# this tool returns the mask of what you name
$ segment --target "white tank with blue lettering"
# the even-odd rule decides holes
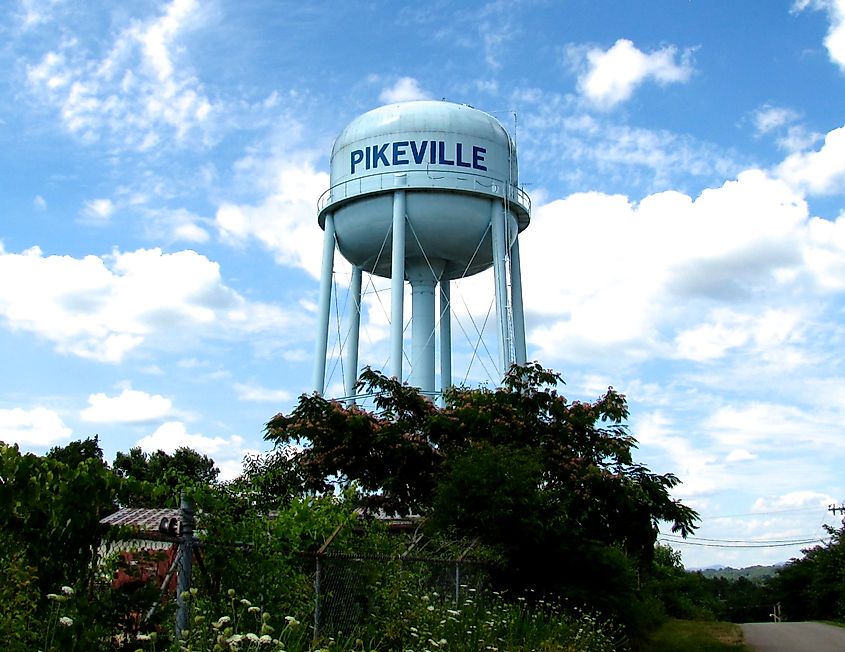
[[[481,272],[492,264],[490,241],[491,201],[504,201],[512,239],[529,224],[530,200],[518,186],[517,159],[513,141],[502,125],[492,116],[466,105],[437,101],[417,101],[387,105],[363,114],[348,124],[335,141],[331,159],[331,188],[320,198],[319,224],[323,227],[326,213],[333,213],[338,248],[346,259],[370,273],[389,278],[391,274],[392,193],[398,189],[405,190],[408,233],[406,240],[406,260],[439,259],[443,265],[443,279],[458,278]]]

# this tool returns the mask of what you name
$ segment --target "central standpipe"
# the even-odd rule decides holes
[[[420,388],[425,394],[433,394],[435,390],[435,287],[442,273],[443,261],[417,261],[408,267],[407,275],[411,285],[412,303],[412,348],[410,384]]]
[[[441,389],[444,391],[452,385],[451,352],[451,317],[450,280],[442,278],[439,285],[440,293],[440,356],[441,378]]]

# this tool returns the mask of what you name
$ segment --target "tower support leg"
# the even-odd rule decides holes
[[[452,345],[451,340],[451,311],[450,288],[450,280],[441,278],[439,285],[440,315],[439,331],[441,391],[444,391],[452,385],[451,352]]]
[[[333,215],[329,213],[325,216],[324,229],[324,240],[320,286],[318,314],[318,322],[313,373],[313,391],[321,395],[324,391],[327,352],[329,319],[331,304],[331,298],[333,267],[335,243],[335,231]]]
[[[401,381],[402,377],[403,359],[404,313],[405,248],[406,216],[406,191],[397,189],[393,194],[392,246],[391,291],[391,324],[390,328],[391,348],[391,375]],[[406,181],[405,175],[396,175],[395,180],[396,186],[405,185]]]
[[[492,200],[491,217],[493,267],[494,274],[496,316],[498,331],[500,373],[502,377],[508,371],[513,361],[512,350],[512,341],[509,314],[509,300],[507,288],[507,272],[505,262],[508,248],[506,218],[503,203],[499,200]]]
[[[355,402],[354,396],[358,372],[359,338],[361,314],[361,301],[362,269],[358,266],[353,266],[350,289],[349,330],[346,365],[345,392],[350,404]]]
[[[511,269],[511,293],[513,328],[515,359],[516,365],[525,365],[527,361],[527,356],[525,324],[523,298],[521,278],[521,270],[518,235],[516,235],[512,244],[510,257]]]

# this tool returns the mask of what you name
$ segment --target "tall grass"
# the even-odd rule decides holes
[[[524,599],[508,600],[499,593],[468,590],[458,604],[435,593],[404,593],[392,618],[386,622],[374,616],[372,623],[364,623],[346,632],[340,632],[315,638],[304,614],[270,614],[230,591],[230,604],[225,613],[211,613],[207,602],[195,590],[190,597],[193,608],[191,627],[180,640],[167,649],[173,652],[285,651],[290,652],[320,651],[325,652],[358,651],[451,652],[610,652],[617,649],[618,630],[587,613],[538,600],[530,603]],[[137,641],[137,650],[157,650],[155,641],[142,634]]]
[[[670,620],[663,624],[650,638],[643,652],[750,652],[743,642],[740,626],[731,623],[706,621]]]

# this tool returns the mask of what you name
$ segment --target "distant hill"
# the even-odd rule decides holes
[[[739,569],[720,566],[703,569],[699,569],[694,572],[700,572],[706,577],[721,577],[732,580],[736,580],[743,577],[756,583],[761,582],[775,575],[783,565],[764,566],[758,565]]]

